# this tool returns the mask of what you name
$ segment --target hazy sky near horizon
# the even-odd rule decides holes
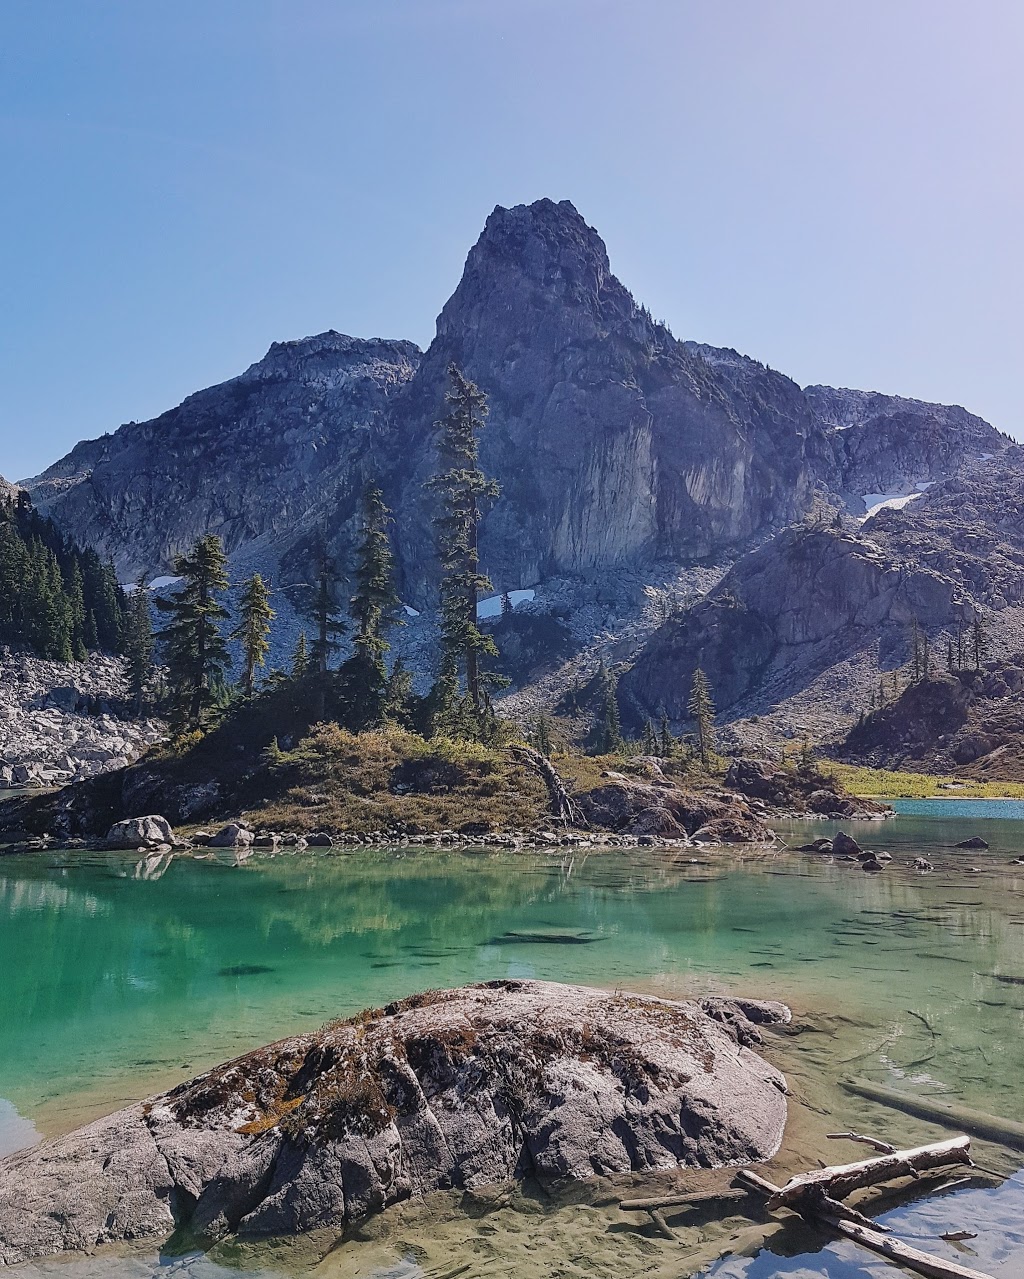
[[[607,241],[613,271],[678,336],[739,348],[796,378],[959,403],[1024,437],[1024,253],[1024,127],[1024,5],[1017,0],[860,0],[842,5],[806,0],[150,0],[0,0],[0,283],[0,474],[21,479],[42,469],[78,441],[169,409],[188,393],[241,372],[274,342],[328,329],[430,342],[437,313],[458,282],[465,256],[493,205],[568,198]]]

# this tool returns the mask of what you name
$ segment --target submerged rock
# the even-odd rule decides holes
[[[977,850],[989,849],[989,843],[979,836],[974,836],[957,843],[955,847],[960,849]]]
[[[786,1116],[785,1079],[745,1045],[759,1040],[753,1023],[789,1020],[785,1006],[751,1001],[681,1002],[532,981],[496,981],[449,991],[428,992],[253,1052],[155,1098],[0,1163],[0,1264],[125,1239],[168,1234],[176,1227],[195,1240],[288,1233],[353,1221],[407,1197],[450,1187],[472,1188],[520,1177],[571,1178],[688,1166],[710,1167],[764,1160],[779,1148]]]
[[[840,856],[857,856],[862,850],[856,840],[842,831],[838,831],[833,839],[832,844],[832,849],[835,855]]]

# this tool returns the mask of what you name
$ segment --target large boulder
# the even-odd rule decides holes
[[[712,1167],[762,1161],[779,1149],[786,1115],[785,1078],[745,1045],[758,1042],[754,1024],[789,1019],[785,1006],[747,1001],[682,1002],[533,981],[496,981],[455,990],[429,992],[248,1054],[151,1100],[0,1163],[0,1264],[121,1239],[169,1234],[176,1226],[193,1239],[281,1234],[351,1222],[402,1199],[443,1188],[471,1188],[516,1177],[575,1178],[688,1166]]]
[[[251,844],[254,839],[254,833],[240,822],[229,822],[208,839],[208,847],[234,847]]]
[[[689,791],[670,783],[649,783],[617,774],[608,776],[606,783],[576,796],[576,802],[592,826],[627,834],[683,837],[692,834],[713,822],[729,822],[732,834],[715,836],[726,842],[771,842],[773,833],[759,821],[743,799],[727,792]]]
[[[103,842],[106,847],[118,849],[154,848],[160,845],[172,845],[178,842],[169,823],[164,817],[157,815],[148,815],[123,820],[116,823],[110,828]]]

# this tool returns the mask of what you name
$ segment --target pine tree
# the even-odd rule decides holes
[[[912,620],[912,678],[915,683],[921,678],[922,671],[921,650],[921,634],[918,621],[915,616]]]
[[[256,671],[265,664],[269,646],[270,624],[276,614],[270,603],[270,594],[260,574],[255,572],[245,584],[240,603],[240,621],[228,638],[239,642],[242,650],[244,664],[243,679],[243,693],[248,698],[252,698],[255,688]]]
[[[971,626],[971,644],[975,670],[980,672],[983,662],[989,653],[989,639],[980,613],[976,613]]]
[[[322,546],[318,555],[316,583],[312,614],[315,630],[310,653],[312,667],[324,682],[330,666],[330,660],[340,647],[338,638],[345,631],[336,597],[338,589],[338,577],[334,562]]]
[[[688,711],[695,724],[697,735],[698,752],[702,768],[707,771],[715,749],[714,730],[714,719],[715,711],[710,687],[705,673],[699,666],[694,672],[688,706]]]
[[[152,675],[152,660],[154,645],[150,597],[144,576],[140,575],[131,594],[125,626],[125,651],[128,667],[130,694],[135,715],[140,715]]]
[[[649,719],[647,719],[644,726],[642,741],[642,754],[649,756],[653,756],[658,753],[657,740],[653,722]]]
[[[178,725],[198,725],[204,711],[215,704],[230,656],[218,625],[230,616],[218,598],[229,586],[222,540],[215,535],[207,535],[197,541],[189,553],[176,556],[173,565],[174,574],[183,580],[183,585],[168,597],[156,599],[157,608],[169,616],[160,634],[168,673],[173,720]]]
[[[309,660],[307,642],[305,632],[301,630],[292,656],[290,670],[292,678],[296,680],[301,680],[307,675],[309,667]]]
[[[384,721],[408,728],[412,726],[412,706],[414,698],[411,673],[405,668],[400,657],[395,662],[385,687],[381,714]]]
[[[446,395],[447,413],[439,423],[441,433],[438,449],[440,469],[426,484],[437,497],[440,509],[434,521],[442,570],[441,591],[441,636],[442,658],[437,701],[442,719],[453,720],[460,673],[464,675],[470,710],[477,721],[483,717],[486,687],[494,680],[481,671],[480,658],[498,655],[494,639],[479,628],[476,609],[480,593],[491,589],[491,583],[479,568],[478,535],[483,503],[498,496],[499,486],[480,469],[478,436],[487,415],[486,395],[453,364],[447,368],[451,386]]]
[[[675,749],[675,740],[671,732],[670,723],[667,712],[663,710],[660,717],[659,736],[660,755],[664,758],[671,758]]]
[[[598,705],[596,721],[592,736],[592,752],[598,755],[615,754],[621,751],[624,745],[621,730],[620,716],[617,698],[617,679],[607,669],[602,659],[595,680]]]
[[[514,612],[514,606],[508,591],[503,591],[500,598],[501,614],[504,617]]]
[[[533,744],[537,751],[546,757],[550,757],[552,750],[551,726],[550,721],[546,714],[542,710],[536,721],[533,736]]]
[[[356,590],[350,602],[351,613],[356,630],[352,655],[341,667],[342,692],[351,726],[357,730],[381,723],[386,694],[387,672],[385,659],[390,646],[384,637],[388,629],[401,623],[397,613],[399,601],[394,584],[394,558],[387,530],[391,515],[384,503],[382,490],[372,483],[364,490],[361,537],[356,556],[355,576]]]

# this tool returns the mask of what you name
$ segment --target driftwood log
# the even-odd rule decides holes
[[[852,1132],[826,1134],[828,1140],[844,1140],[867,1145],[883,1154],[893,1154],[897,1148],[890,1143],[868,1136]]]
[[[929,1279],[991,1279],[990,1275],[922,1251],[891,1237],[886,1230],[834,1199],[830,1191],[840,1194],[907,1174],[909,1169],[922,1170],[951,1163],[969,1162],[969,1137],[962,1136],[950,1141],[906,1151],[899,1151],[857,1164],[826,1168],[793,1178],[782,1188],[748,1170],[739,1170],[736,1179],[740,1185],[765,1197],[769,1208],[785,1206],[797,1211],[808,1220],[829,1226],[844,1237]]]
[[[851,1078],[841,1081],[843,1088],[849,1092],[916,1116],[975,1135],[1002,1145],[1024,1150],[1024,1124],[983,1112],[897,1091],[861,1078]]]
[[[873,1158],[848,1164],[828,1167],[797,1175],[789,1180],[768,1202],[769,1211],[785,1206],[800,1210],[804,1203],[823,1193],[833,1200],[843,1198],[856,1190],[900,1177],[917,1176],[920,1172],[953,1164],[970,1164],[970,1137],[965,1135],[941,1142],[906,1150],[898,1150]]]
[[[569,794],[560,776],[548,758],[538,751],[530,747],[519,745],[507,747],[508,752],[524,764],[533,769],[542,777],[548,792],[551,814],[566,825],[584,826],[588,824],[578,806]]]

